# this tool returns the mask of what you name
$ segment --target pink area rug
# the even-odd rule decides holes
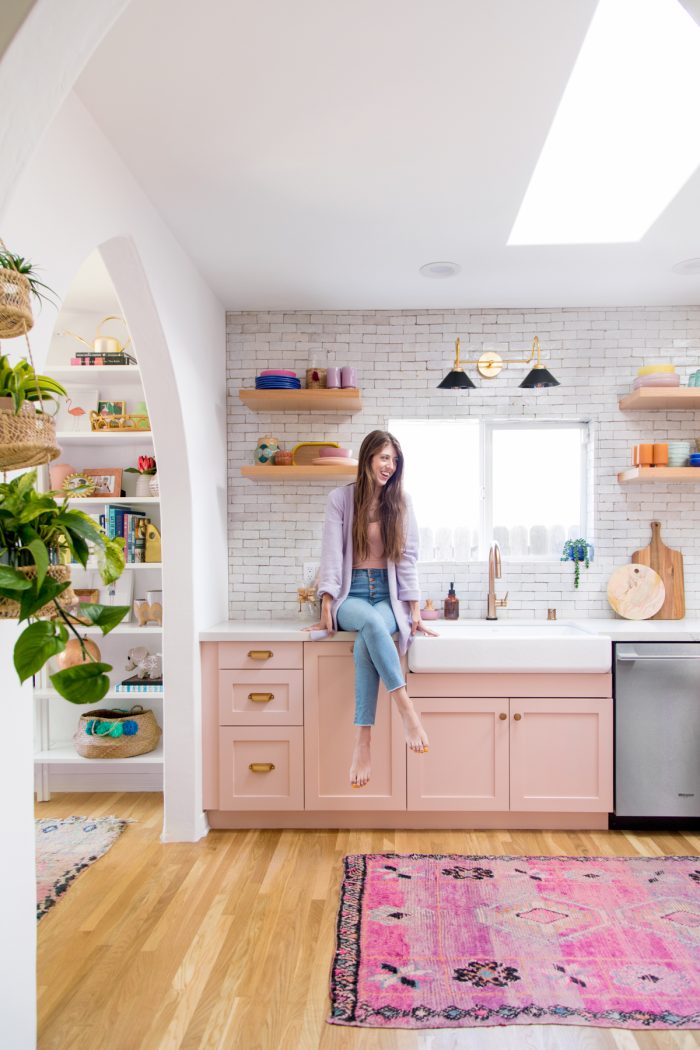
[[[636,1029],[683,1029],[700,1027],[700,857],[593,858],[379,854],[346,856],[331,982],[331,1024],[373,1027],[424,1028],[535,1024],[567,1024]]]
[[[78,816],[72,816],[67,818],[43,818],[35,821],[36,838],[37,892],[37,922],[47,913],[79,874],[108,851],[130,821],[110,816],[94,819]]]

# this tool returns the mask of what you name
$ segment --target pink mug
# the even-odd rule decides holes
[[[338,367],[327,367],[326,384],[327,388],[339,388],[341,385],[341,369]]]
[[[356,369],[351,366],[344,366],[341,370],[341,386],[344,388],[355,388],[357,385]]]

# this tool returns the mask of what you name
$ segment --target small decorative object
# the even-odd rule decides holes
[[[271,435],[265,435],[260,438],[254,453],[254,462],[260,465],[264,465],[273,464],[275,455],[280,447],[278,439]]]
[[[67,496],[78,497],[84,497],[92,495],[95,491],[95,480],[84,472],[77,472],[67,475],[64,479],[61,487]]]
[[[161,536],[159,531],[153,523],[149,522],[146,532],[145,560],[147,563],[151,562],[158,563],[162,561],[162,557]]]
[[[307,389],[322,388],[326,388],[327,376],[327,370],[324,368],[309,367],[311,368],[306,369],[306,385]]]
[[[0,239],[0,339],[8,339],[26,334],[33,326],[33,317],[31,307],[31,295],[39,302],[45,301],[57,305],[50,297],[57,294],[37,278],[37,270],[29,260],[8,251],[2,239]]]
[[[150,495],[154,497],[159,497],[159,482],[157,473],[150,478],[148,485]]]
[[[134,360],[124,353],[132,340],[127,339],[126,343],[121,344],[118,338],[111,336],[102,336],[101,327],[109,321],[114,320],[121,322],[126,329],[125,320],[117,315],[108,315],[99,322],[92,344],[81,336],[69,331],[62,331],[60,335],[68,335],[82,343],[87,347],[87,351],[77,352],[80,359],[101,357],[104,364],[113,363],[104,359],[116,357],[120,361],[123,355],[132,360]]]
[[[108,401],[98,400],[97,407],[98,414],[104,417],[126,415],[126,401]]]
[[[82,468],[81,475],[92,480],[94,484],[93,494],[101,496],[119,497],[121,492],[122,478],[122,468],[113,468],[101,467],[99,468]]]
[[[58,431],[75,432],[91,432],[91,417],[90,413],[96,410],[98,398],[98,387],[72,386],[68,385],[66,389],[65,400],[60,404],[56,417],[56,424]]]
[[[81,642],[77,639],[70,639],[66,644],[64,651],[57,656],[56,661],[60,670],[64,670],[84,663],[101,661],[101,653],[97,644],[85,636]]]
[[[136,676],[132,676],[131,681],[136,678],[146,681],[162,680],[162,653],[151,654],[146,647],[136,647],[128,651],[125,670],[136,670]]]
[[[311,585],[299,587],[297,590],[299,605],[299,612],[301,616],[308,615],[312,620],[316,618],[318,611],[318,597],[315,583]]]
[[[107,431],[150,431],[150,422],[148,416],[133,414],[111,414],[92,411],[89,413],[91,430],[96,432]]]
[[[79,723],[73,738],[76,751],[84,758],[125,758],[147,753],[154,750],[158,744],[162,731],[157,722],[153,711],[144,709],[141,705],[133,705],[129,711],[122,709],[95,710],[80,716]]]
[[[274,464],[280,466],[288,466],[292,465],[292,455],[291,451],[282,450],[280,449],[275,453]]]
[[[162,604],[159,602],[150,602],[145,598],[136,598],[134,601],[134,612],[139,626],[162,626]]]
[[[432,599],[428,598],[425,602],[424,608],[421,611],[421,618],[425,620],[435,620],[439,618],[439,610],[435,609]]]
[[[150,492],[149,485],[151,477],[155,476],[157,472],[157,467],[155,458],[147,455],[138,456],[138,467],[125,467],[125,473],[134,473],[139,475],[136,480],[135,491],[135,496],[149,496]]]
[[[580,564],[583,562],[586,568],[589,568],[590,560],[593,555],[593,545],[583,538],[565,540],[560,561],[574,561],[574,587],[578,590],[580,582]]]
[[[89,604],[93,604],[99,601],[99,588],[74,588],[74,592],[80,603]]]
[[[55,493],[63,488],[63,483],[68,476],[76,472],[75,467],[66,463],[52,463],[49,467],[49,483],[52,491]]]

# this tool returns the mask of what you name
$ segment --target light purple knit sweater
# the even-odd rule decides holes
[[[328,497],[323,531],[318,594],[328,593],[333,597],[332,607],[333,627],[337,630],[337,609],[350,591],[353,560],[352,537],[355,483],[332,490]],[[418,530],[410,499],[406,496],[407,516],[407,533],[404,551],[399,563],[387,561],[387,572],[391,604],[399,629],[399,647],[401,654],[406,651],[411,639],[411,626],[409,601],[420,600],[420,592],[416,566],[418,551]]]

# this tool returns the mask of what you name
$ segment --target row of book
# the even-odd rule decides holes
[[[125,541],[124,552],[126,564],[145,563],[146,534],[150,519],[142,512],[126,506],[106,505],[105,513],[100,515],[100,525],[111,539],[122,537]]]
[[[135,358],[124,351],[115,353],[98,353],[94,351],[77,351],[74,356],[70,358],[70,364],[73,366],[120,365],[134,365],[137,363]]]

